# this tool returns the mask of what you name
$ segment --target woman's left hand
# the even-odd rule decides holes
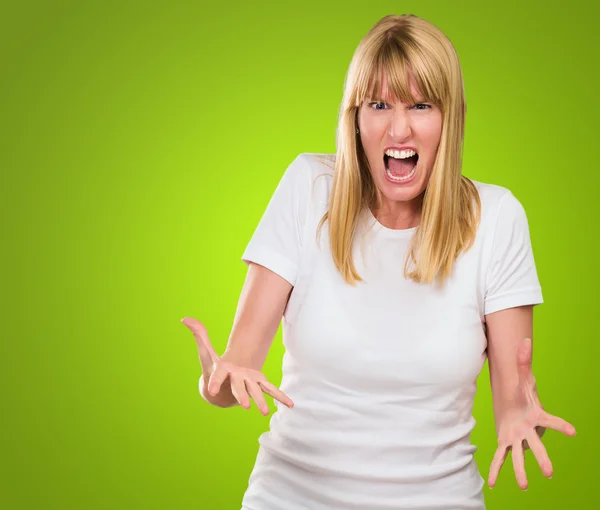
[[[544,475],[548,478],[552,477],[553,467],[541,439],[545,429],[552,429],[570,436],[574,436],[576,432],[575,427],[561,418],[545,412],[538,398],[535,381],[532,371],[532,349],[531,340],[526,338],[519,347],[517,363],[518,363],[519,381],[513,401],[503,413],[498,428],[498,446],[491,465],[488,480],[488,484],[491,489],[497,481],[499,472],[510,450],[512,453],[512,463],[519,488],[526,490],[528,485],[524,462],[524,450],[531,449]]]

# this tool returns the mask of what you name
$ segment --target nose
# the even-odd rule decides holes
[[[404,105],[398,108],[394,108],[391,116],[390,117],[390,123],[388,129],[389,134],[392,139],[397,139],[401,140],[410,136],[410,132],[411,130],[409,114],[405,110]]]

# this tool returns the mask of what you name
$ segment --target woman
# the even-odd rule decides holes
[[[452,44],[437,27],[413,15],[386,16],[372,28],[357,48],[347,75],[339,122],[336,155],[302,154],[288,167],[242,257],[249,267],[226,352],[219,358],[212,347],[204,326],[193,318],[182,319],[196,336],[202,368],[200,392],[208,402],[223,407],[254,402],[265,415],[268,411],[263,392],[274,397],[278,410],[271,419],[270,431],[261,436],[258,457],[242,504],[245,510],[318,509],[452,509],[484,509],[483,482],[475,463],[469,437],[475,422],[471,414],[477,377],[488,358],[499,447],[490,467],[488,482],[491,488],[510,449],[518,485],[527,488],[523,448],[531,448],[546,477],[553,468],[540,438],[546,427],[574,436],[574,426],[542,410],[531,371],[532,308],[543,301],[531,247],[526,215],[519,201],[505,188],[473,181],[461,175],[461,157],[466,109],[460,63]],[[260,371],[282,316],[285,351],[281,389],[271,384]]]

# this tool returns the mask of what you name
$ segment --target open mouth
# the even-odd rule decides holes
[[[400,182],[408,180],[412,178],[416,171],[417,162],[419,157],[416,153],[414,155],[404,158],[396,158],[384,154],[384,162],[386,173],[392,180]]]

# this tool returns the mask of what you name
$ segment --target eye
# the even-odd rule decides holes
[[[369,107],[376,110],[381,110],[385,109],[386,106],[389,106],[386,103],[382,102],[371,102],[370,104],[369,102]],[[383,108],[377,108],[379,107],[373,108],[373,105],[379,106],[383,106]]]
[[[432,108],[430,107],[432,106],[427,104],[421,103],[419,103],[413,106],[413,108],[415,108],[418,110],[424,110]],[[425,108],[417,108],[415,107],[421,106]]]

